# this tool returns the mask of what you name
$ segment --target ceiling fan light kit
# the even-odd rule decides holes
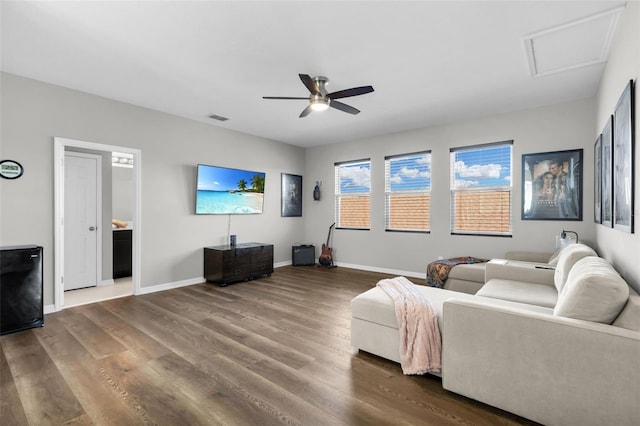
[[[310,100],[311,108],[315,111],[324,111],[328,109],[330,105],[330,99],[326,98],[321,97],[323,96],[317,95],[311,95],[312,99]]]
[[[373,86],[364,86],[347,89],[331,93],[327,93],[325,85],[330,81],[327,77],[319,76],[313,78],[306,74],[298,74],[301,80],[310,93],[309,98],[299,97],[276,97],[266,96],[262,99],[296,100],[303,99],[309,101],[309,105],[302,111],[299,117],[301,118],[305,117],[313,111],[323,111],[331,107],[353,115],[358,114],[360,110],[336,100],[338,99],[366,94],[374,91]]]

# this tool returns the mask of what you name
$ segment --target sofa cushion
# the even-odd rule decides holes
[[[554,315],[609,324],[613,322],[622,310],[629,297],[629,286],[608,262],[600,257],[588,256],[577,261],[569,273],[565,284],[558,297],[558,301],[554,309]]]
[[[554,283],[559,294],[560,293],[567,280],[568,275],[576,262],[581,259],[587,256],[597,256],[597,253],[591,248],[584,244],[576,243],[569,245],[560,251],[554,275]]]
[[[362,319],[393,328],[398,328],[398,325],[393,301],[383,290],[378,287],[374,287],[355,297],[351,302],[352,317]],[[464,299],[472,299],[476,296],[428,286],[417,285],[419,290],[429,301],[438,314],[439,318],[439,323],[441,322],[442,306],[445,300],[454,297]]]
[[[356,296],[351,302],[351,311],[352,317],[372,321],[382,325],[398,329],[398,325],[394,306],[390,297],[378,287],[374,287]]]
[[[488,281],[475,295],[486,297],[545,307],[552,308],[556,305],[558,294],[554,286],[524,282],[495,278]]]
[[[612,325],[623,328],[640,332],[640,295],[632,289],[630,287],[630,293],[626,304],[618,316],[612,324]]]
[[[352,299],[351,304],[351,311],[352,317],[389,327],[398,329],[398,325],[393,301],[383,290],[378,287],[373,287]],[[475,301],[488,299],[469,294],[427,286],[417,285],[418,289],[429,301],[438,314],[438,322],[442,331],[442,317],[444,301],[449,299],[468,300]],[[514,304],[510,301],[502,300],[490,299],[492,305],[523,308],[534,312],[550,314],[553,313],[551,309],[544,307],[530,305]]]
[[[451,269],[449,273],[448,278],[452,278],[483,283],[484,283],[484,280],[486,263],[475,263],[473,264],[460,264],[455,266]]]

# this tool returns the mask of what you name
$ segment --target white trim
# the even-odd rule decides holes
[[[57,312],[56,306],[53,304],[51,305],[44,305],[43,307],[43,311],[44,315],[45,315]]]
[[[133,154],[134,159],[133,176],[134,190],[133,220],[135,224],[132,241],[132,273],[133,295],[141,294],[141,269],[140,264],[142,223],[141,216],[141,151],[137,149],[57,137],[54,137],[54,261],[54,306],[56,311],[64,310],[64,290],[62,282],[64,267],[64,235],[62,222],[64,210],[64,164],[65,146],[111,152],[115,151]]]
[[[141,269],[142,216],[141,211],[142,188],[141,181],[141,165],[142,167],[141,150],[132,150],[134,155],[133,180],[134,186],[133,190],[134,194],[133,219],[135,228],[132,234],[132,270],[133,294],[137,295],[141,294],[141,282],[142,278]]]
[[[114,279],[109,279],[107,280],[103,280],[99,282],[98,281],[98,286],[107,286],[114,285],[115,283]]]
[[[201,284],[206,282],[204,277],[199,277],[190,279],[173,282],[151,286],[146,287],[142,287],[140,294],[147,294],[178,288],[197,284]]]
[[[276,263],[274,263],[274,268],[278,268],[290,265],[292,265],[292,261],[290,259],[289,261],[285,261]]]
[[[360,270],[374,272],[384,273],[392,275],[404,276],[416,278],[421,278],[426,280],[426,271],[425,273],[401,270],[385,268],[374,267],[369,265],[361,265],[348,263],[336,262],[335,261],[335,265],[347,268]],[[285,261],[274,264],[274,268],[277,268],[292,265],[292,261]]]
[[[426,273],[398,270],[394,269],[384,268],[375,267],[367,265],[361,265],[346,263],[341,263],[336,262],[336,266],[341,266],[347,268],[362,270],[366,271],[384,273],[392,275],[426,279]]]
[[[64,173],[64,143],[54,138],[54,308],[56,312],[62,310],[64,295],[64,289],[62,281],[64,260],[64,230],[62,222],[62,217],[64,202],[64,181],[63,177]]]
[[[421,278],[426,280],[426,273],[393,269],[385,268],[375,267],[368,265],[363,265],[347,263],[341,263],[335,262],[335,266],[341,266],[347,268],[373,272],[386,273],[386,274],[404,276],[416,278]],[[274,268],[278,268],[286,266],[292,265],[292,261],[286,261],[282,262],[274,263]],[[313,266],[311,265],[304,265],[307,266]]]

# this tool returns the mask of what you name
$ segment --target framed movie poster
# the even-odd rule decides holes
[[[550,220],[581,221],[583,216],[582,205],[583,149],[529,154],[522,154],[522,204],[521,219],[526,220]]]
[[[633,81],[629,81],[615,107],[613,133],[613,170],[614,174],[613,223],[614,228],[629,233],[633,233],[634,173],[633,96]]]
[[[282,172],[281,177],[282,182],[281,187],[282,192],[281,195],[281,217],[297,217],[302,216],[302,176],[283,173]]]
[[[613,130],[613,116],[610,116],[606,123],[601,135],[602,164],[601,179],[601,184],[602,196],[601,200],[602,214],[602,225],[609,227],[613,227]]]
[[[594,146],[594,223],[602,223],[602,152],[601,139],[602,135],[599,135],[596,140]]]

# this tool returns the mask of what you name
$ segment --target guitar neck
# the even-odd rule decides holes
[[[331,232],[333,228],[335,225],[335,223],[331,225],[329,229],[327,239],[326,246],[329,246],[329,242],[331,234]]]

